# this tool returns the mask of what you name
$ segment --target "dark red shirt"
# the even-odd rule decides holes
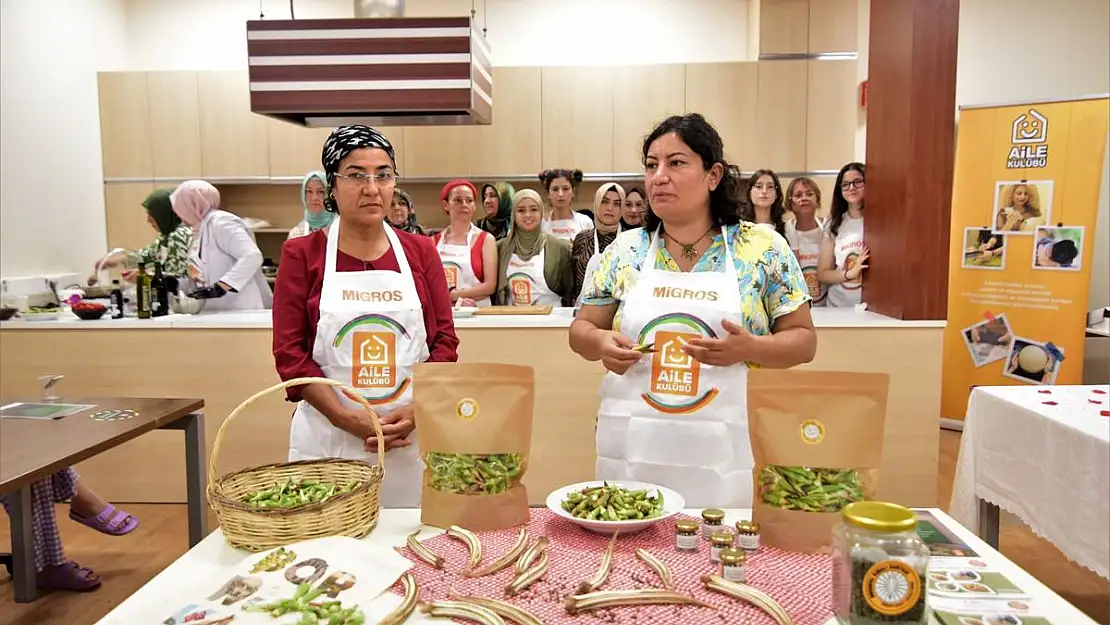
[[[319,306],[323,281],[327,233],[321,230],[285,242],[274,291],[273,312],[273,351],[277,372],[283,381],[301,377],[326,377],[312,355],[319,316]],[[454,329],[452,305],[441,260],[430,238],[395,230],[413,274],[416,292],[421,302],[429,352],[428,362],[457,362],[458,339]],[[338,272],[373,270],[400,271],[394,251],[391,247],[383,256],[373,262],[367,262],[338,251],[336,262]],[[290,389],[287,395],[290,401],[300,401],[300,387]]]

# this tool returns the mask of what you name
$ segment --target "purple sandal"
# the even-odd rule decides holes
[[[38,588],[48,590],[67,590],[81,592],[91,591],[100,587],[101,581],[98,575],[90,569],[82,567],[75,562],[71,561],[59,566],[47,568],[37,574],[36,581]]]
[[[128,534],[138,527],[139,521],[136,517],[116,508],[112,504],[108,504],[102,512],[93,518],[81,517],[71,510],[69,514],[71,519],[104,534],[114,536],[120,536]]]

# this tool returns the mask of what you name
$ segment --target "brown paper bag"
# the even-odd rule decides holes
[[[748,422],[754,459],[753,518],[761,524],[761,543],[789,551],[814,553],[830,551],[833,526],[839,521],[841,508],[853,501],[873,498],[881,464],[889,378],[888,374],[762,369],[748,372]]]
[[[445,529],[455,524],[475,532],[508,528],[529,522],[528,493],[521,481],[525,473],[530,449],[534,399],[534,373],[532,367],[489,363],[425,363],[415,366],[413,377],[413,409],[421,457],[425,465],[422,493],[421,520],[425,524]]]

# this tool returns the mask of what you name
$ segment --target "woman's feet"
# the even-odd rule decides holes
[[[39,589],[54,590],[68,590],[82,592],[94,590],[102,584],[98,575],[90,569],[82,567],[75,562],[69,561],[64,564],[56,566],[49,566],[37,574],[36,581]]]
[[[71,519],[104,534],[114,536],[120,536],[128,534],[138,527],[140,521],[135,517],[117,508],[111,504],[107,504],[96,516],[81,516],[72,506],[69,515]]]

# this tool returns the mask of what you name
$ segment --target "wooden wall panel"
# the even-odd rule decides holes
[[[948,264],[937,260],[949,246],[954,144],[955,93],[959,0],[885,0],[870,3],[870,29],[867,164],[867,202],[866,241],[871,253],[870,267],[864,277],[863,300],[876,312],[903,319],[946,319]]]
[[[156,186],[148,181],[137,183],[107,183],[104,189],[107,244],[109,249],[119,247],[130,250],[142,248],[149,244],[157,236],[146,220],[146,213],[141,203]]]
[[[401,173],[405,176],[439,176],[450,178],[470,176],[478,145],[477,129],[473,126],[423,126],[423,127],[405,127],[405,150],[400,156],[403,162]]]
[[[758,95],[756,129],[755,157],[750,163],[751,169],[768,168],[780,171],[798,171],[806,169],[807,94],[808,70],[806,60],[792,61],[762,61],[758,63]],[[746,163],[741,169],[750,170]]]
[[[857,60],[822,60],[807,62],[808,77],[806,147],[806,171],[838,169],[853,160],[857,115],[856,83]]]
[[[268,118],[265,121],[267,130],[269,157],[269,175],[274,177],[283,176],[302,176],[308,172],[322,169],[321,156],[323,145],[333,128],[308,128],[289,122]]]
[[[205,177],[242,177],[269,175],[269,155],[266,117],[251,113],[247,72],[243,71],[206,71],[199,73],[200,112],[202,145],[202,172]]]
[[[747,63],[727,63],[693,64],[686,66],[686,110],[703,114],[717,129],[724,141],[726,158],[748,172],[754,169],[751,164],[757,152],[757,120],[759,75],[757,62]]]
[[[759,9],[759,50],[760,54],[773,53],[804,53],[808,52],[810,23],[810,0],[758,0],[760,4]]]
[[[587,172],[614,172],[613,126],[614,114],[614,70],[606,67],[556,67],[542,69],[542,168],[577,168]]]
[[[471,172],[476,176],[530,174],[541,170],[542,111],[541,104],[542,77],[540,67],[509,68],[496,66],[493,70],[495,92],[493,122],[490,126],[480,126],[476,128],[476,151]]]
[[[654,128],[656,124],[671,115],[683,113],[686,108],[686,78],[684,65],[623,66],[614,70],[614,104],[613,129],[614,171],[625,173],[642,171],[642,141]]]
[[[103,170],[105,178],[151,178],[152,174],[150,117],[147,96],[147,74],[143,72],[107,72],[98,74],[100,118]]]
[[[857,22],[859,0],[810,0],[809,5],[808,38],[808,53],[853,52],[858,51]]]
[[[196,176],[202,169],[202,158],[198,72],[169,72],[148,72],[148,98],[150,111],[151,145],[154,178],[188,178]]]

